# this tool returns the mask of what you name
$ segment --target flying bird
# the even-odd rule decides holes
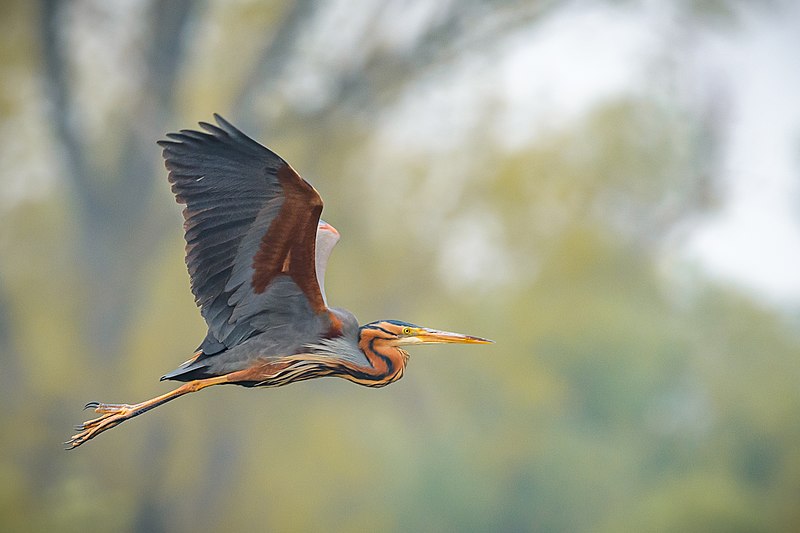
[[[182,130],[160,141],[172,190],[183,209],[187,265],[195,298],[209,331],[191,358],[161,378],[185,383],[170,392],[137,404],[111,404],[91,402],[85,406],[100,415],[75,427],[78,432],[65,443],[69,450],[124,422],[179,397],[214,385],[233,384],[248,387],[275,387],[319,377],[336,376],[367,387],[383,387],[401,378],[409,357],[404,347],[420,344],[447,343],[484,344],[493,342],[479,337],[431,329],[396,320],[380,320],[360,326],[352,312],[328,305],[324,289],[324,276],[328,258],[340,235],[335,228],[320,219],[323,203],[318,192],[283,159],[215,114],[217,125],[199,122],[204,131]]]

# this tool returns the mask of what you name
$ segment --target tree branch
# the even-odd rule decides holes
[[[82,140],[83,136],[79,117],[72,110],[70,84],[65,47],[62,43],[61,14],[64,3],[57,0],[41,0],[41,17],[40,26],[44,71],[44,83],[46,93],[51,103],[50,112],[55,133],[64,151],[64,164],[67,178],[72,184],[80,209],[90,213],[96,211],[98,204],[91,178],[91,171]]]

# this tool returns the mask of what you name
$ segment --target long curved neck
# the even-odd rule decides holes
[[[247,375],[242,377],[241,382],[251,382],[253,386],[276,387],[300,381],[328,376],[336,376],[364,386],[373,387],[382,387],[401,379],[409,355],[397,347],[378,340],[370,340],[362,337],[358,343],[370,365],[359,364],[345,358],[339,358],[326,355],[304,353],[280,358],[247,370]]]
[[[390,343],[395,337],[390,337],[378,330],[361,328],[359,339],[359,347],[370,363],[370,367],[358,367],[359,373],[341,376],[362,385],[373,386],[383,386],[398,380],[402,377],[405,366],[408,360],[408,353]]]
[[[336,376],[364,386],[373,387],[381,387],[396,381],[402,377],[408,358],[408,354],[395,345],[396,337],[381,328],[368,325],[358,329],[357,347],[364,355],[368,364],[358,363],[359,357],[341,357],[335,342],[330,343],[317,353],[305,353],[288,356],[266,362],[241,381],[253,382],[257,386],[279,386],[294,382],[326,376]],[[356,348],[350,344],[349,350]]]

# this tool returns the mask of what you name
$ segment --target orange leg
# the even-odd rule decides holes
[[[106,404],[95,402],[88,403],[85,408],[93,408],[96,413],[102,413],[99,417],[85,422],[76,427],[79,432],[71,437],[66,443],[68,449],[73,449],[77,447],[101,433],[116,426],[129,419],[146,412],[183,395],[201,390],[207,387],[230,382],[227,375],[214,377],[188,382],[172,391],[143,402],[131,405],[125,404]]]

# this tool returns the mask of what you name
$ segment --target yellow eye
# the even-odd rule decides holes
[[[405,335],[410,335],[411,333],[411,328],[409,327],[404,327],[402,331],[402,334]]]

